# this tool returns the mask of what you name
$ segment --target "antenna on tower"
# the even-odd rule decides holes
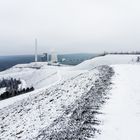
[[[37,47],[37,38],[35,38],[35,62],[39,61],[38,60]]]

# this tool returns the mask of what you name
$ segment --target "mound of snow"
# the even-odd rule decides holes
[[[94,84],[95,80],[99,78],[99,71],[100,70],[96,69],[78,76],[70,80],[64,81],[42,92],[27,97],[22,100],[0,109],[0,127],[2,128],[0,131],[0,138],[3,139],[9,139],[13,140],[18,139],[32,139],[38,135],[39,130],[43,129],[44,127],[48,126],[60,116],[63,115],[64,112],[67,107],[72,104],[77,100],[81,98],[82,95],[87,93],[91,88]]]
[[[62,65],[63,66],[48,66],[47,62],[38,62],[36,63],[32,62],[34,63],[24,64],[19,64],[13,67],[2,72],[0,72],[0,79],[4,79],[3,78],[7,79],[11,78],[20,79],[21,81],[21,85],[20,83],[19,88],[25,88],[33,86],[35,89],[35,91],[17,96],[1,101],[0,102],[0,108],[7,106],[14,103],[15,102],[23,99],[29,96],[29,95],[38,94],[48,88],[60,82],[61,81],[67,81],[67,80],[77,76],[82,73],[87,72],[83,70],[69,70],[69,68],[71,67]],[[0,94],[2,94],[5,90],[6,89],[0,89]]]
[[[21,64],[17,65],[5,71],[1,72],[0,73],[0,79],[5,78],[15,78],[25,82],[22,82],[23,85],[20,85],[25,88],[26,88],[25,85],[28,87],[32,86],[36,89],[39,89],[52,84],[59,80],[61,78],[58,75],[58,71],[59,67],[52,67],[47,65],[47,63],[42,63],[38,62],[40,63]]]
[[[140,55],[106,55],[106,56],[97,57],[90,60],[85,61],[82,63],[72,68],[74,70],[81,70],[79,69],[84,70],[91,69],[98,66],[103,65],[108,65],[123,64],[127,64],[136,63],[136,61],[138,56],[140,57]]]

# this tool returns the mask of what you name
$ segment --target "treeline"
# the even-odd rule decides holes
[[[4,79],[0,80],[0,88],[6,88],[5,92],[0,95],[0,99],[3,100],[1,99],[5,99],[15,96],[26,93],[30,92],[34,90],[34,89],[33,85],[32,87],[22,88],[24,89],[19,89],[19,86],[21,83],[20,79],[18,80],[12,78],[10,79]]]
[[[11,78],[12,79],[6,79],[2,78],[4,79],[0,80],[0,88],[8,87],[12,88],[17,89],[19,84],[21,84],[20,78],[19,80]]]
[[[7,91],[0,95],[0,99],[2,100],[5,99],[19,95],[33,91],[34,91],[34,87],[32,87],[28,88],[30,87],[26,88],[27,89],[23,88],[23,89],[19,91],[20,90],[11,91]]]

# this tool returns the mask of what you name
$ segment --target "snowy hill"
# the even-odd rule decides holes
[[[74,70],[79,69],[83,70],[86,69],[92,69],[94,67],[102,65],[109,65],[124,64],[132,64],[136,63],[137,57],[140,57],[140,55],[104,55],[106,56],[97,57],[93,59],[85,61],[82,63],[74,67],[73,69],[76,69]]]
[[[21,65],[17,65],[5,71],[0,73],[0,78],[6,78],[10,77],[19,78],[22,80],[22,86],[31,85],[35,86],[35,91],[0,101],[0,139],[5,140],[11,139],[9,140],[22,139],[20,140],[32,139],[47,140],[51,139],[53,140],[68,139],[75,140],[82,139],[113,140],[123,140],[125,139],[130,140],[134,139],[139,140],[140,137],[138,132],[140,124],[139,107],[139,102],[140,98],[139,94],[140,90],[139,85],[139,75],[140,67],[139,62],[136,62],[138,55],[105,55],[107,56],[98,57],[84,62],[76,66],[71,67],[65,66],[60,67],[56,66],[48,66],[47,63],[33,63]],[[136,131],[132,130],[136,126]],[[127,133],[132,134],[128,137]],[[126,129],[128,132],[125,132]]]
[[[21,78],[20,79],[26,82],[24,83],[29,86],[33,86],[37,89],[41,88],[45,86],[53,83],[59,79],[58,75],[57,74],[57,68],[51,67],[46,64],[48,63],[40,63],[34,64],[36,63],[29,63],[31,64],[27,64],[17,65],[3,72],[0,72],[0,78],[8,78],[12,77],[17,79]]]
[[[97,66],[103,65],[128,64],[132,64],[136,63],[136,62],[138,55],[105,55],[107,56],[97,57],[96,58],[89,60],[85,61],[82,63],[76,66],[70,67],[66,66],[68,67],[62,66],[63,67],[53,66],[48,66],[47,63],[43,62],[34,63],[26,64],[20,64],[13,67],[3,72],[0,72],[0,79],[3,78],[7,78],[11,77],[19,79],[17,78],[20,78],[23,82],[23,86],[27,86],[26,85],[35,87],[35,89],[39,89],[50,85],[55,83],[57,81],[64,80],[68,79],[81,73],[91,69]]]
[[[1,118],[0,123],[1,128],[2,128],[0,133],[1,139],[7,138],[8,139],[29,139],[34,138],[39,136],[39,132],[42,133],[42,130],[47,127],[49,128],[50,125],[65,114],[67,118],[71,117],[73,111],[70,111],[70,109],[76,109],[80,106],[78,104],[74,106],[76,100],[77,101],[86,98],[86,94],[90,91],[95,82],[99,85],[99,79],[100,81],[108,83],[107,77],[110,78],[109,71],[111,71],[112,70],[108,67],[104,66],[77,76],[54,86],[53,86],[44,92],[38,94],[34,94],[31,96],[13,104],[7,107],[5,107],[0,110],[0,114]],[[104,83],[100,83],[102,87],[100,90],[106,89],[108,87],[104,86]],[[100,100],[95,104],[96,106],[100,104]],[[61,126],[60,122],[59,121],[56,125]],[[51,136],[47,135],[45,136],[49,137]],[[56,129],[54,128],[53,132]],[[91,103],[93,103],[92,100]],[[67,113],[65,112],[68,111]],[[50,128],[52,129],[53,127]]]
[[[43,92],[48,88],[62,81],[67,80],[80,74],[86,72],[82,70],[69,70],[69,67],[67,66],[50,66],[45,62],[38,62],[38,63],[20,64],[15,66],[11,68],[6,70],[7,71],[0,72],[0,79],[7,78],[13,78],[20,79],[22,83],[21,82],[21,87],[24,88],[32,86],[35,88],[35,91],[21,95],[13,97],[12,98],[1,101],[0,102],[0,108],[11,104],[15,102],[23,99],[32,95],[33,94],[38,94],[41,92]],[[6,88],[2,88],[4,89],[0,89],[0,94],[2,94]]]

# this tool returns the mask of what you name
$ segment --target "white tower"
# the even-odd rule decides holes
[[[37,47],[37,39],[35,39],[35,62],[39,61],[38,60]]]

